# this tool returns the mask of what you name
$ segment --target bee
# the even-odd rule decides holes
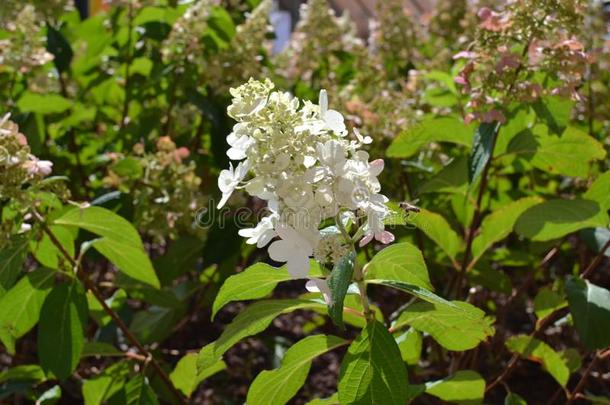
[[[404,201],[399,203],[400,208],[404,210],[406,213],[413,212],[417,213],[420,212],[420,208],[408,202]]]

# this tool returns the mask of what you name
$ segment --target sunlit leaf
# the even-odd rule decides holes
[[[375,279],[379,279],[400,281],[430,290],[434,290],[430,281],[427,268],[420,250],[414,245],[405,242],[392,245],[385,248],[375,255],[366,267],[365,279],[370,280]]]
[[[607,225],[609,221],[607,212],[601,210],[599,205],[595,202],[587,200],[577,199],[572,200],[551,200],[541,203],[529,208],[520,216],[515,225],[515,231],[522,236],[537,241],[546,241],[562,237],[566,235],[581,229]]]
[[[393,323],[393,327],[397,329],[409,325],[418,330],[429,334],[442,346],[450,350],[462,351],[474,348],[481,342],[494,334],[493,320],[485,316],[483,311],[466,302],[452,301],[453,307],[441,304],[435,304],[428,302],[416,302],[408,306]]]
[[[409,218],[410,222],[412,223],[439,246],[451,259],[455,260],[456,257],[461,248],[461,241],[459,237],[443,216],[434,212],[421,208],[419,212]]]
[[[502,240],[511,233],[516,222],[523,212],[529,208],[543,201],[540,197],[527,197],[507,204],[485,217],[481,224],[480,231],[473,241],[472,248],[472,260],[470,266],[473,266],[488,249],[495,243]]]
[[[260,301],[253,304],[238,314],[235,318],[225,329],[219,338],[215,341],[203,347],[199,354],[197,364],[199,370],[201,371],[213,364],[231,347],[243,338],[256,334],[266,329],[273,320],[275,318],[281,314],[291,312],[298,309],[315,308],[325,308],[325,305],[317,301],[284,299],[286,300],[276,300]]]
[[[477,372],[470,370],[461,370],[448,377],[441,380],[426,383],[426,393],[437,397],[448,402],[460,404],[481,404],[483,400],[485,388],[485,380]]]
[[[462,119],[450,117],[443,117],[428,119],[402,132],[390,145],[386,152],[387,156],[393,158],[407,158],[412,156],[422,147],[431,142],[448,142],[467,146],[471,146],[472,142],[472,135],[474,131],[474,125],[465,125]]]
[[[357,404],[361,405],[368,404],[373,405],[377,404],[404,405],[410,398],[406,368],[402,361],[399,349],[395,341],[382,324],[376,321],[372,321],[362,331],[361,335],[350,345],[341,365],[338,390],[340,403],[346,405]]]
[[[553,377],[561,386],[565,386],[568,380],[570,372],[560,355],[544,342],[529,336],[523,335],[511,336],[506,342],[507,348],[511,351],[517,353],[523,357],[541,363],[546,371],[550,373]]]
[[[276,369],[262,371],[255,379],[250,386],[246,400],[248,404],[257,405],[275,404],[282,405],[288,403],[301,387],[305,381],[310,369],[312,360],[316,357],[339,346],[346,344],[346,341],[335,336],[315,335],[304,338],[295,344],[286,351],[280,367]]]
[[[55,271],[43,268],[30,273],[24,277],[0,299],[0,338],[9,351],[14,354],[14,341],[24,335],[35,326],[39,319],[41,309],[45,300],[51,289],[54,276],[56,275]]]

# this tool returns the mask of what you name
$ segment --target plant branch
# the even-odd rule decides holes
[[[540,321],[539,327],[534,330],[529,336],[533,338],[538,338],[544,331],[548,327],[567,314],[567,308],[562,308],[552,313]],[[518,364],[520,355],[516,353],[510,359],[508,364],[502,373],[491,383],[486,387],[485,392],[489,392],[499,384],[503,384],[512,374]]]
[[[114,322],[126,337],[150,363],[165,384],[181,403],[186,403],[181,393],[176,388],[171,381],[169,377],[158,362],[148,350],[144,347],[121,319],[116,312],[107,305],[103,297],[95,285],[89,278],[78,261],[75,260],[58,239],[46,223],[43,217],[35,210],[33,210],[33,215],[41,225],[42,229],[52,242],[59,250],[66,259],[74,268],[77,276],[83,283],[87,290],[89,290],[100,304],[105,312],[111,317]]]
[[[454,286],[453,296],[460,298],[460,291],[465,274],[467,270],[475,234],[479,226],[480,221],[482,217],[482,210],[481,208],[483,196],[487,188],[488,180],[488,174],[491,166],[493,154],[495,147],[500,127],[500,124],[497,124],[492,135],[492,143],[489,152],[490,156],[484,167],[482,174],[477,196],[474,214],[470,226],[467,231],[466,236],[466,246],[459,272]]]
[[[600,263],[604,257],[604,256],[606,252],[610,247],[610,238],[602,247],[597,255],[589,265],[583,272],[581,275],[582,278],[587,278],[592,272]]]
[[[610,353],[610,349],[608,349],[604,352],[600,351],[602,350],[597,351],[594,357],[589,365],[585,370],[581,378],[572,392],[568,396],[567,400],[566,405],[572,404],[577,397],[579,393],[583,390],[586,384],[589,374],[594,370],[598,363]]]
[[[354,256],[354,280],[357,283],[363,308],[363,312],[366,319],[374,318],[374,313],[371,311],[366,289],[366,284],[364,281],[363,269],[357,264],[357,255],[355,247],[355,242],[344,227],[340,217],[340,213],[338,213],[335,218],[336,224],[345,240],[345,242],[349,244],[351,250]]]
[[[538,326],[530,335],[531,337],[538,338],[544,331],[547,328],[567,313],[568,309],[566,308],[562,308],[553,312],[545,318],[540,321]],[[519,359],[519,355],[515,353],[509,361],[508,365],[502,373],[490,384],[486,388],[485,392],[489,392],[499,384],[504,382],[512,373],[516,367]],[[599,263],[605,252],[610,246],[610,240],[604,246],[590,264],[585,271],[581,274],[581,278],[587,278]],[[548,262],[552,256],[550,253],[555,251],[555,247],[545,258],[542,263]],[[604,357],[610,355],[610,350],[604,351]],[[576,396],[577,392],[572,395]],[[585,376],[589,373],[585,372]]]

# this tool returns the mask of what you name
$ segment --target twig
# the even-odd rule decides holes
[[[604,257],[605,253],[610,247],[610,238],[604,245],[601,249],[598,254],[589,265],[581,275],[582,278],[587,278],[591,273],[599,264]]]
[[[489,392],[499,384],[503,384],[505,380],[507,380],[515,369],[518,364],[519,358],[519,354],[515,353],[511,358],[507,366],[501,374],[491,383],[486,387],[485,392]],[[565,316],[566,311],[565,307],[552,313],[541,321],[538,328],[533,331],[529,336],[534,338],[538,338],[542,334],[545,329],[559,319]]]
[[[584,389],[588,376],[592,372],[599,362],[610,354],[610,349],[608,349],[604,352],[598,350],[595,355],[593,359],[589,365],[585,370],[581,378],[576,386],[572,392],[568,395],[568,399],[566,405],[572,404],[577,397],[580,392]]]
[[[33,214],[40,224],[43,230],[47,235],[51,241],[68,261],[76,270],[76,276],[85,284],[86,289],[90,291],[100,304],[105,312],[109,315],[125,336],[150,363],[165,384],[181,403],[187,403],[182,395],[173,384],[167,374],[162,368],[158,362],[152,355],[139,341],[132,333],[116,313],[115,311],[108,306],[97,288],[84,271],[79,262],[77,262],[65,248],[48,226],[42,216],[36,210],[32,210]]]
[[[555,311],[545,318],[540,321],[538,327],[529,335],[532,337],[537,338],[543,333],[546,328],[565,315],[567,308],[562,308]],[[516,367],[519,358],[519,354],[514,354],[505,370],[493,382],[487,386],[485,393],[489,392],[499,384],[506,380],[512,373]],[[610,242],[607,242],[596,257],[581,275],[582,279],[588,277],[595,268],[603,256],[605,251],[610,247]],[[603,352],[602,357],[604,358],[610,355],[610,349]],[[574,397],[578,393],[576,392],[571,396]],[[587,371],[584,375],[588,375]]]
[[[482,200],[488,181],[488,173],[490,169],[497,140],[501,124],[497,122],[492,139],[492,143],[489,152],[490,156],[484,167],[481,177],[478,194],[472,221],[466,235],[467,238],[465,250],[460,271],[459,271],[455,285],[451,285],[450,291],[454,290],[454,295],[459,299],[462,282],[469,265],[469,259],[475,234],[481,220],[482,212],[481,206]],[[510,84],[507,90],[506,94],[510,96],[524,66],[522,62],[516,69],[514,79]],[[526,56],[531,42],[533,38],[529,38],[526,42],[522,54],[522,58]],[[536,25],[540,25],[546,17],[545,15]]]
[[[484,167],[481,177],[473,218],[466,234],[466,247],[456,281],[453,287],[453,295],[459,299],[462,284],[468,265],[474,239],[474,236],[479,226],[482,215],[481,205],[483,196],[487,188],[488,178],[488,174],[491,166],[493,154],[501,124],[497,124],[492,135],[492,143],[489,152],[490,156]]]

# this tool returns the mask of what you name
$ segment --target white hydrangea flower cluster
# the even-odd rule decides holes
[[[235,189],[244,189],[251,195],[267,201],[270,214],[262,219],[255,228],[239,230],[240,235],[248,238],[247,243],[262,247],[278,237],[268,248],[271,259],[287,263],[288,272],[295,278],[308,278],[310,257],[329,257],[334,261],[339,259],[334,255],[330,255],[329,248],[342,246],[341,236],[327,237],[319,230],[322,221],[332,218],[356,218],[355,213],[363,222],[359,231],[361,247],[374,239],[386,244],[394,241],[394,236],[384,229],[384,218],[390,214],[377,177],[383,169],[385,163],[380,159],[369,162],[369,154],[361,149],[361,145],[371,143],[371,139],[354,132],[354,139],[349,139],[343,116],[338,112],[328,108],[327,93],[323,90],[320,94],[319,105],[300,100],[285,92],[273,91],[274,85],[268,79],[262,82],[251,79],[245,84],[230,90],[233,99],[227,113],[237,121],[226,142],[231,146],[227,153],[230,159],[241,162],[236,166],[221,172],[217,183],[223,194],[218,209],[225,204]],[[327,292],[328,288],[323,280],[311,280],[308,286]]]

